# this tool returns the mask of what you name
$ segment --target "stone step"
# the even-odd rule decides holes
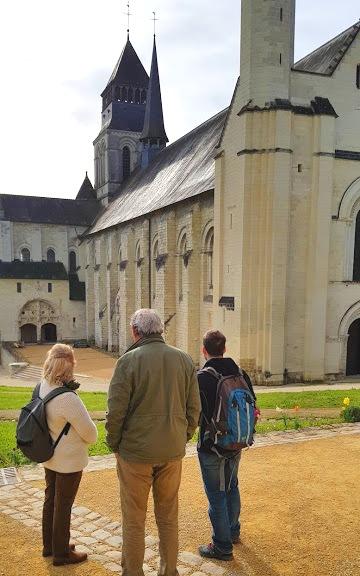
[[[41,378],[42,372],[42,368],[40,367],[29,365],[15,374],[12,378],[23,380],[21,379],[30,380],[40,380]]]

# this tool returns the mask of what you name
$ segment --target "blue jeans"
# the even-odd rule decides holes
[[[240,536],[240,515],[241,505],[238,478],[238,472],[241,455],[241,453],[230,458],[220,457],[214,453],[210,453],[199,451],[198,454],[205,490],[209,503],[209,516],[213,530],[213,534],[212,538],[215,548],[219,551],[226,554],[232,552],[233,546],[232,541]]]

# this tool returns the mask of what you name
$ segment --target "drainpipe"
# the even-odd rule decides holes
[[[152,284],[152,276],[151,255],[151,218],[147,218],[148,224],[148,307],[151,308],[152,306],[152,292],[151,288]]]

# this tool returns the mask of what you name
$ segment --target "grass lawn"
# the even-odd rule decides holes
[[[31,463],[16,447],[16,442],[15,438],[16,428],[16,421],[2,421],[0,424],[0,467],[13,466],[18,466]],[[98,431],[98,439],[96,444],[92,445],[89,449],[89,455],[102,455],[110,453],[110,451],[105,442],[105,426],[104,422],[97,423]]]
[[[290,409],[297,405],[302,408],[339,408],[339,416],[334,418],[313,417],[313,418],[282,414],[277,418],[265,421],[260,421],[257,425],[257,432],[261,434],[274,431],[280,431],[288,429],[300,429],[306,427],[340,423],[342,421],[340,415],[344,397],[349,397],[352,406],[360,406],[360,390],[353,389],[348,391],[338,390],[311,391],[307,392],[287,393],[276,392],[274,393],[258,394],[258,403],[261,408],[277,408]],[[0,421],[0,467],[13,465],[18,466],[29,462],[15,446],[15,439],[16,421]],[[18,410],[29,401],[31,394],[31,388],[16,388],[0,386],[0,410]],[[106,393],[80,392],[80,396],[90,411],[106,411]],[[105,433],[104,422],[98,422],[97,425],[99,434],[97,443],[89,448],[90,455],[100,455],[110,453],[105,441]],[[197,441],[195,436],[192,441]]]
[[[16,421],[0,421],[0,467],[15,466],[19,466],[30,463],[16,447],[15,435],[16,429]],[[339,423],[342,422],[341,418],[304,418],[288,417],[285,424],[283,417],[258,423],[256,428],[258,434],[262,434],[275,431],[279,431],[299,429],[315,426],[320,426]],[[110,450],[106,444],[105,439],[106,432],[104,422],[97,422],[98,434],[97,443],[89,447],[89,456],[110,454]],[[197,443],[197,434],[196,432],[191,442]]]
[[[32,388],[20,387],[0,386],[0,410],[16,410],[21,408],[29,402],[32,392]],[[106,411],[106,404],[107,394],[102,392],[80,392],[79,395],[87,407],[88,410],[93,411]]]
[[[296,404],[301,408],[337,408],[341,409],[344,397],[349,397],[352,406],[360,406],[360,389],[353,389],[351,390],[332,390],[286,393],[282,392],[268,393],[258,393],[258,404],[260,408],[268,408],[275,409],[277,406],[281,408],[288,409],[293,408]],[[27,403],[31,396],[31,389],[23,387],[19,388],[0,386],[0,410],[14,410],[19,409]],[[91,411],[106,411],[106,404],[107,394],[100,392],[80,392],[80,396],[88,409]]]
[[[267,408],[272,409],[278,407],[286,409],[292,408],[296,405],[303,409],[310,408],[337,408],[341,409],[343,405],[342,402],[345,397],[349,397],[352,406],[360,406],[360,389],[353,389],[349,390],[331,390],[315,391],[293,392],[257,393],[257,402],[260,408]]]

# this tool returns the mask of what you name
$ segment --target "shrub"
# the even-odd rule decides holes
[[[343,410],[342,415],[343,418],[345,422],[349,422],[352,423],[356,422],[360,422],[360,407],[353,406],[349,406]]]

